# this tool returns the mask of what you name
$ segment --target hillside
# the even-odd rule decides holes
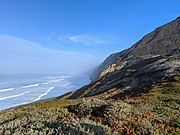
[[[111,55],[95,70],[91,77],[92,81],[91,83],[73,92],[71,92],[59,97],[45,101],[42,101],[6,110],[0,112],[0,134],[43,134],[84,135],[97,135],[126,134],[130,135],[135,134],[154,134],[174,134],[172,135],[180,134],[180,16],[178,18],[156,29],[142,38],[142,39],[128,49]]]
[[[173,21],[162,26],[156,29],[152,32],[148,34],[130,48],[121,52],[110,55],[94,72],[91,77],[92,83],[77,91],[72,95],[72,98],[81,96],[81,94],[78,94],[79,92],[84,93],[84,96],[90,96],[98,94],[106,91],[113,88],[120,89],[130,90],[131,92],[135,92],[135,91],[143,88],[148,86],[152,84],[161,82],[166,79],[176,75],[180,75],[180,18],[178,18]]]
[[[93,81],[108,73],[120,68],[120,69],[131,64],[134,62],[145,59],[145,60],[148,59],[160,56],[169,57],[174,57],[174,55],[179,55],[180,53],[180,17],[177,18],[171,22],[157,28],[152,32],[144,36],[143,38],[128,49],[111,55],[95,70],[91,77],[92,81]]]

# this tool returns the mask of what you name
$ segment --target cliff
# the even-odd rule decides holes
[[[42,134],[78,135],[131,135],[140,134],[145,135],[176,134],[180,134],[180,18],[177,19],[156,29],[152,32],[148,34],[130,48],[126,50],[111,55],[96,69],[91,77],[92,81],[91,83],[73,92],[68,93],[56,98],[25,105],[0,112],[0,134],[33,134],[37,135]]]
[[[170,56],[179,55],[180,53],[180,17],[178,17],[178,18],[171,22],[157,28],[152,32],[144,36],[141,40],[136,43],[131,47],[128,49],[121,52],[116,53],[109,56],[94,72],[91,77],[92,82],[93,81],[101,77],[102,76],[101,74],[102,72],[106,72],[108,73],[106,70],[114,64],[120,65],[122,63],[126,62],[131,64],[132,61],[136,61],[153,57],[160,56]],[[109,72],[113,72],[111,71],[113,70],[109,71]]]
[[[173,21],[162,26],[157,28],[152,32],[143,37],[143,38],[128,49],[121,52],[110,55],[94,72],[91,77],[92,81],[91,85],[93,86],[89,92],[84,95],[91,96],[108,90],[114,88],[129,89],[133,90],[141,88],[145,86],[151,85],[153,83],[158,83],[172,76],[179,75],[180,73],[180,19],[179,17]],[[96,85],[97,83],[98,81],[98,85]]]

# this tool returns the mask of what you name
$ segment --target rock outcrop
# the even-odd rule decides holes
[[[109,56],[94,72],[91,77],[92,82],[93,81],[101,77],[101,73],[108,69],[113,64],[120,63],[124,63],[124,61],[132,60],[132,58],[137,61],[139,59],[148,58],[153,57],[157,55],[164,56],[168,56],[178,54],[180,54],[180,17],[179,17],[173,21],[162,26],[157,28],[152,32],[143,37],[141,40],[136,43],[130,48],[121,52],[116,53]]]
[[[177,18],[176,20],[161,27],[149,34],[129,49],[122,52],[113,54],[104,61],[95,72],[95,73],[92,77],[93,81],[87,85],[74,92],[70,92],[58,97],[29,104],[14,108],[9,109],[5,111],[0,111],[0,134],[4,135],[8,134],[38,134],[83,135],[118,135],[116,134],[124,135],[141,134],[139,135],[173,134],[180,135],[180,55],[179,50],[180,44],[179,27],[180,29],[179,22],[180,18]]]
[[[152,32],[143,37],[141,40],[136,43],[130,48],[121,52],[116,53],[109,56],[94,72],[91,77],[92,81],[90,85],[84,87],[78,91],[73,94],[77,96],[77,92],[84,93],[85,96],[90,96],[98,94],[113,88],[118,88],[131,90],[140,89],[144,87],[152,84],[161,82],[166,79],[173,76],[180,75],[180,16],[178,18],[169,23],[157,28]],[[82,91],[86,91],[85,93]]]

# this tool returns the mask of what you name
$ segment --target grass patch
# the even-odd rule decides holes
[[[66,98],[54,99],[46,101],[42,101],[30,104],[0,112],[0,134],[63,134],[61,135],[70,134],[74,135],[79,134],[87,135],[108,134],[106,135],[115,134],[125,134],[129,135],[136,134],[180,134],[180,88],[178,82],[164,82],[157,85],[155,84],[151,87],[145,88],[135,92],[126,91],[121,95],[123,91],[119,91],[119,95],[116,90],[110,92],[106,92],[92,97],[88,97],[72,99],[66,99],[73,93],[68,94]],[[119,96],[124,96],[125,100],[117,97]],[[116,98],[112,98],[111,94],[116,96]],[[111,97],[106,100],[106,96]]]

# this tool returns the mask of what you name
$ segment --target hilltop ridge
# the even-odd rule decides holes
[[[152,32],[146,35],[140,40],[131,47],[121,52],[115,53],[109,56],[94,72],[91,77],[91,80],[94,81],[94,80],[99,78],[102,71],[106,68],[114,63],[123,62],[133,57],[134,59],[145,58],[151,57],[159,55],[162,56],[175,55],[179,55],[180,53],[180,17],[177,17],[175,20],[157,28]]]
[[[139,41],[130,48],[123,51],[112,54],[97,68],[91,77],[92,82],[73,92],[70,92],[59,97],[47,100],[25,105],[0,112],[0,134],[33,134],[37,135],[41,134],[76,135],[134,135],[138,134],[147,135],[165,135],[169,134],[176,135],[180,134],[180,16],[177,19],[158,28],[146,35]]]

